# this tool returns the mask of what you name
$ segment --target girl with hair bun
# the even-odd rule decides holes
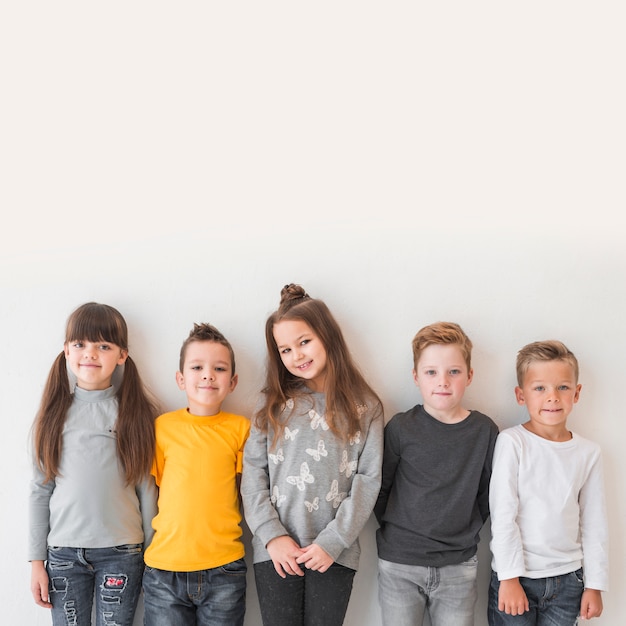
[[[380,489],[384,424],[382,402],[361,373],[350,354],[339,325],[324,302],[310,297],[300,285],[290,284],[282,288],[279,308],[266,320],[267,366],[265,386],[253,418],[251,433],[245,448],[241,490],[246,521],[252,532],[254,570],[263,624],[267,626],[340,626],[344,620],[360,555],[358,536],[371,514]]]

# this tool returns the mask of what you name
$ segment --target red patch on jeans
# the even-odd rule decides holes
[[[127,580],[126,576],[105,576],[104,587],[106,589],[119,589],[123,588],[126,584],[126,580]]]

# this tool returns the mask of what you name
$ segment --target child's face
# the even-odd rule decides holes
[[[473,371],[468,369],[460,347],[455,344],[434,344],[425,348],[422,352],[413,373],[414,380],[422,395],[425,410],[435,418],[447,421],[453,421],[466,416],[466,411],[462,408],[461,403],[466,389],[472,381]]]
[[[229,348],[221,344],[213,341],[193,341],[187,346],[183,371],[176,374],[176,380],[180,389],[186,392],[189,410],[193,415],[206,416],[215,415],[220,412],[223,401],[236,387],[238,378],[232,374],[232,366]]]
[[[283,363],[289,372],[295,376],[304,379],[308,387],[314,391],[324,391],[325,373],[327,361],[327,353],[320,339],[312,330],[308,324],[300,320],[284,320],[274,325],[273,332],[274,340]]]
[[[515,393],[518,404],[526,405],[530,419],[530,425],[533,432],[547,438],[552,438],[561,434],[566,430],[566,420],[579,398],[581,387],[576,381],[573,368],[567,361],[538,361],[531,363],[524,377],[523,385],[515,388]]]
[[[110,342],[95,342],[75,340],[64,345],[64,351],[66,359],[72,372],[76,377],[78,387],[88,390],[103,390],[111,386],[112,377],[116,367],[124,363],[128,355],[127,351]]]

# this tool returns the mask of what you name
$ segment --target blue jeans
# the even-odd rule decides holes
[[[263,624],[267,626],[342,626],[351,594],[355,570],[334,563],[325,573],[304,569],[304,576],[290,575],[283,579],[277,573],[271,560],[254,564],[255,578]]]
[[[209,626],[242,626],[244,622],[246,593],[246,579],[247,565],[242,558],[219,567],[191,572],[180,572],[161,570],[146,566],[143,578],[144,604],[144,626],[187,626],[196,624]]]
[[[142,544],[128,544],[109,548],[90,548],[48,547],[47,571],[49,578],[50,596],[53,607],[51,611],[53,624],[57,626],[90,626],[95,594],[95,606],[96,626],[103,626],[113,623],[120,626],[132,626],[135,611],[140,592],[143,567]]]
[[[430,618],[432,626],[474,626],[474,609],[477,597],[477,556],[473,557],[464,563],[439,567],[431,567],[394,563],[379,558],[378,565],[379,599],[383,624],[387,626],[422,626],[426,611]]]
[[[576,571],[559,576],[535,579],[520,577],[520,582],[528,598],[530,610],[521,615],[512,616],[498,610],[498,598],[499,582],[496,573],[492,572],[489,593],[488,616],[490,626],[572,626],[576,624],[580,610],[581,599],[584,588],[582,568]]]

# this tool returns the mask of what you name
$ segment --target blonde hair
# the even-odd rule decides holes
[[[458,324],[451,322],[437,322],[426,326],[419,330],[412,340],[412,346],[414,365],[416,369],[420,357],[423,351],[431,345],[445,345],[449,344],[458,345],[460,349],[469,372],[471,368],[471,354],[473,345],[469,338]]]
[[[516,371],[518,384],[521,388],[523,384],[525,375],[533,362],[538,362],[561,361],[569,364],[573,368],[576,383],[578,382],[579,374],[579,365],[576,357],[571,350],[560,341],[556,340],[546,340],[533,342],[528,344],[518,351],[516,362]]]

